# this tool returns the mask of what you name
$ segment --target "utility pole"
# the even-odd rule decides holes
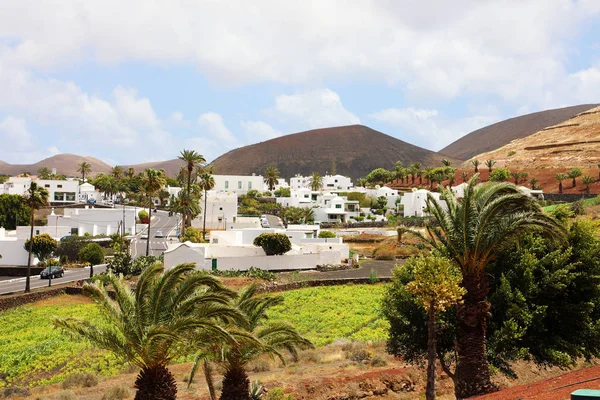
[[[121,197],[122,206],[123,212],[122,229],[122,236],[124,239],[125,235],[125,206],[122,195]]]

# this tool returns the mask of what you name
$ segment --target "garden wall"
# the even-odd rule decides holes
[[[574,202],[582,199],[593,198],[599,196],[595,194],[563,194],[549,193],[544,195],[544,199],[553,201],[558,202]]]
[[[20,267],[0,266],[0,276],[19,277],[26,277],[27,267]],[[44,268],[38,267],[32,267],[30,272],[31,276],[39,275]]]

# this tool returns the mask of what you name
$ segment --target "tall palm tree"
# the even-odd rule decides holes
[[[491,173],[492,171],[493,166],[496,164],[496,161],[491,159],[489,159],[485,161],[485,164],[488,168],[488,172]]]
[[[206,161],[204,157],[200,154],[194,150],[188,150],[184,149],[177,158],[185,162],[185,168],[187,168],[187,200],[191,202],[191,187],[192,173],[197,166],[205,163]],[[190,216],[187,209],[182,216],[182,221],[181,236],[185,233],[186,224],[187,224],[186,218]],[[191,217],[190,220],[191,223]]]
[[[280,176],[279,170],[274,166],[268,166],[265,171],[264,181],[267,185],[268,186],[270,191],[273,191],[277,183]]]
[[[466,290],[463,302],[457,306],[457,320],[458,324],[456,347],[458,359],[455,374],[455,393],[457,398],[465,398],[493,390],[494,386],[491,382],[486,353],[486,322],[490,306],[487,300],[488,288],[486,267],[502,250],[529,232],[536,231],[557,239],[563,240],[566,234],[565,229],[551,217],[544,214],[537,200],[523,193],[515,186],[509,183],[488,183],[477,185],[478,175],[474,175],[469,181],[461,200],[457,200],[449,190],[442,190],[441,200],[445,200],[446,205],[429,194],[427,204],[435,223],[426,225],[426,235],[415,233],[443,255],[454,261],[461,271],[463,276],[461,284]]]
[[[585,190],[588,195],[590,193],[590,189],[589,185],[595,182],[594,178],[588,175],[584,175],[586,176],[583,176],[581,181],[585,186]]]
[[[247,322],[238,327],[247,332],[248,337],[253,336],[251,340],[226,341],[222,344],[213,347],[210,351],[200,353],[197,357],[190,375],[189,383],[202,362],[209,387],[213,387],[210,363],[218,363],[224,371],[221,400],[246,400],[250,399],[249,388],[249,382],[246,367],[249,362],[263,355],[279,358],[285,365],[285,359],[281,351],[286,351],[296,358],[298,349],[303,349],[315,347],[310,341],[302,337],[293,326],[284,322],[269,322],[267,315],[269,309],[283,302],[283,296],[263,295],[258,295],[258,285],[252,285],[241,290],[233,305],[247,318]],[[213,390],[210,398],[217,400]]]
[[[129,167],[125,173],[127,177],[131,179],[134,175],[135,177],[135,168],[131,167]]]
[[[77,172],[81,172],[82,176],[82,181],[85,181],[85,176],[90,174],[92,172],[91,165],[87,162],[84,161],[79,164],[78,163],[78,167]]]
[[[135,400],[175,400],[177,392],[176,380],[168,369],[170,361],[194,352],[212,343],[195,340],[203,336],[211,337],[213,342],[232,340],[231,335],[219,325],[220,321],[246,323],[245,319],[240,312],[229,305],[234,293],[224,288],[218,280],[209,275],[194,273],[195,265],[191,263],[179,265],[167,271],[158,263],[145,268],[134,290],[122,278],[109,274],[107,286],[113,286],[111,293],[102,283],[85,285],[82,290],[98,305],[106,321],[69,319],[55,319],[54,324],[87,340],[98,347],[111,351],[118,357],[140,369],[135,384],[137,391]]]
[[[119,179],[123,178],[124,174],[124,171],[122,166],[116,165],[111,169],[110,176],[115,177],[113,178]]]
[[[318,172],[312,172],[309,178],[312,192],[313,191],[320,191],[323,187],[323,180],[321,176]]]
[[[567,173],[568,177],[572,179],[572,187],[576,187],[576,178],[580,177],[582,174],[582,170],[579,168],[573,168]]]
[[[479,160],[475,159],[476,160],[472,160],[471,163],[474,167],[474,172],[477,173],[478,173],[478,167],[480,164]]]
[[[52,172],[49,168],[45,167],[42,167],[37,171],[39,179],[43,179],[45,180],[47,179],[51,179],[52,173]]]
[[[462,182],[465,183],[468,177],[468,173],[465,171],[461,172],[461,174]]]
[[[559,182],[559,193],[562,194],[563,192],[563,186],[562,182],[568,178],[568,175],[563,173],[557,173],[555,176],[555,180],[556,178]]]
[[[151,228],[151,221],[153,205],[153,198],[160,190],[164,188],[166,181],[165,177],[160,172],[155,169],[151,168],[147,168],[142,174],[142,180],[143,192],[147,197],[149,204],[149,218],[147,231],[148,235],[146,250],[146,256],[148,256],[150,248]]]
[[[442,162],[443,165],[447,167],[451,166],[451,161],[447,159],[443,159]]]
[[[203,210],[204,214],[203,219],[203,240],[206,241],[206,223],[207,201],[207,191],[212,190],[215,185],[215,181],[213,176],[209,173],[203,173],[199,175],[199,180],[200,178],[199,184],[200,188],[204,191],[204,205]]]
[[[45,188],[38,186],[37,182],[32,181],[29,188],[26,193],[24,202],[29,206],[31,215],[30,224],[29,252],[26,276],[25,292],[30,292],[30,283],[31,267],[33,248],[34,218],[35,214],[35,210],[47,205],[49,193]]]

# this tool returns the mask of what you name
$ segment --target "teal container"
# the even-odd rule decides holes
[[[580,389],[571,393],[571,400],[599,400],[600,398],[600,390]]]

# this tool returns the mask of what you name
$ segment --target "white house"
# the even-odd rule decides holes
[[[229,191],[225,192],[221,191],[212,190],[207,192],[206,201],[206,229],[225,229],[227,225],[233,221],[233,217],[237,216],[238,198],[236,193]],[[200,202],[200,207],[202,211],[198,217],[192,221],[192,226],[199,228],[203,228],[204,211],[205,203],[203,198]]]
[[[385,197],[387,200],[387,205],[388,209],[396,209],[396,201],[400,198],[398,191],[385,186],[381,187],[377,187],[374,189],[366,189],[365,194],[369,197],[376,199],[380,197]]]
[[[26,177],[11,177],[2,185],[0,185],[0,193],[2,194],[19,195],[23,196],[29,188],[31,183],[31,179]]]
[[[276,198],[276,203],[281,205],[283,207],[297,207],[310,208],[315,207],[318,196],[320,192],[314,192],[308,188],[302,188],[298,189],[294,189],[290,190],[290,197],[280,197]]]
[[[314,208],[315,221],[324,222],[345,223],[350,222],[350,216],[359,216],[360,210],[359,201],[349,201],[346,197],[342,197],[332,194],[325,194],[321,198],[318,208]]]
[[[213,175],[214,180],[215,182],[214,191],[231,192],[238,194],[238,195],[247,193],[250,190],[257,190],[261,192],[265,190],[265,186],[263,176],[254,174],[250,176],[238,175]]]
[[[0,265],[11,266],[22,266],[27,265],[28,257],[28,253],[24,247],[25,241],[26,239],[15,236],[7,236],[5,228],[0,228],[0,255],[3,255],[0,259]]]
[[[401,203],[404,207],[404,217],[421,217],[429,215],[425,211],[427,204],[428,194],[431,194],[438,202],[440,199],[440,193],[433,192],[423,189],[419,189],[413,188],[411,192],[406,193],[402,196]]]
[[[48,226],[50,230],[65,227],[70,227],[70,234],[82,236],[87,233],[94,236],[101,234],[109,235],[122,232],[122,225],[125,224],[125,233],[129,235],[135,235],[136,231],[135,224],[137,210],[133,208],[118,208],[108,209],[90,208],[86,207],[85,209],[74,209],[64,208],[64,215],[57,215],[52,212],[48,217]]]
[[[28,177],[11,177],[2,185],[0,185],[0,193],[7,194],[26,195],[27,191],[30,187],[32,181],[36,182],[38,186],[47,190],[49,194],[48,199],[49,203],[54,205],[69,204],[80,202],[84,202],[89,199],[93,199],[97,200],[101,198],[99,193],[95,190],[94,186],[88,183],[79,186],[79,180],[50,180],[32,179]]]
[[[352,182],[350,178],[342,175],[325,175],[323,178],[323,190],[336,190],[349,191],[353,186]]]

